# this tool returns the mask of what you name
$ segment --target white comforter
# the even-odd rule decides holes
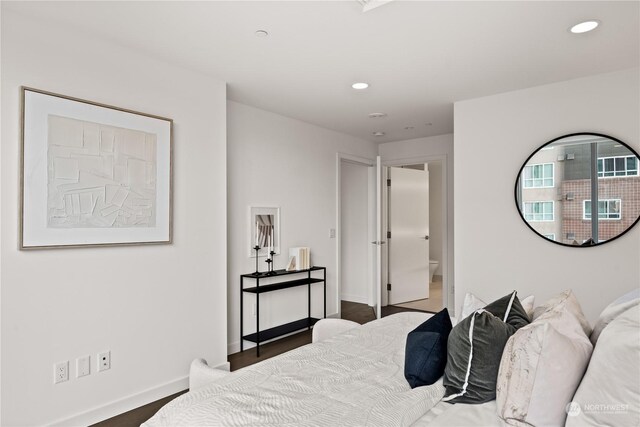
[[[411,389],[404,377],[404,352],[407,333],[430,316],[422,313],[400,313],[356,328],[332,338],[300,348],[233,373],[211,384],[182,395],[164,407],[143,426],[149,427],[164,426],[356,426],[407,426],[419,419],[443,397],[444,389],[440,381],[431,386]]]

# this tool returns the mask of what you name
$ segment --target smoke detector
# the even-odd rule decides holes
[[[370,118],[374,119],[379,118],[383,118],[387,116],[387,114],[386,113],[378,112],[376,113],[371,113],[367,116]]]
[[[373,135],[377,137],[380,137],[385,135],[385,132],[377,131],[372,133],[374,134]]]

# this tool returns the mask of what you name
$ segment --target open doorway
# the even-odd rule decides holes
[[[449,218],[452,200],[448,185],[451,179],[447,155],[442,155],[410,159],[382,161],[379,156],[377,162],[339,153],[336,165],[336,222],[337,228],[336,255],[337,290],[336,297],[339,317],[357,321],[361,323],[402,311],[418,311],[436,312],[447,306],[452,311],[453,303],[453,254],[452,247],[453,239],[452,224]],[[430,210],[424,215],[431,218],[423,229],[411,231],[413,244],[421,244],[429,240],[429,251],[418,256],[420,267],[414,267],[409,261],[404,269],[420,268],[422,277],[420,284],[422,294],[404,299],[394,299],[392,292],[402,290],[402,283],[396,278],[390,280],[388,260],[393,251],[393,240],[401,229],[389,230],[387,224],[388,199],[387,180],[390,168],[395,168],[397,174],[430,170],[428,194],[422,198]],[[358,253],[350,260],[348,240],[354,237],[345,235],[353,228],[358,236],[354,247]],[[364,302],[364,287],[359,286],[360,294],[354,294],[352,285],[366,277],[368,301]],[[363,212],[364,202],[351,199],[367,192],[367,216]],[[408,195],[409,204],[401,212],[413,210],[415,196]],[[409,249],[408,256],[399,258],[410,261],[418,251]],[[353,223],[347,211],[354,208],[353,202],[357,203]],[[362,253],[366,255],[367,263],[363,269]],[[367,234],[359,222],[367,222]],[[364,173],[368,174],[366,191],[364,183]],[[350,175],[360,175],[352,181]],[[405,223],[401,221],[400,228],[405,227]],[[387,231],[393,232],[389,238]],[[394,280],[398,286],[394,288]]]
[[[337,157],[337,200],[337,236],[336,246],[337,258],[337,300],[339,317],[363,323],[375,319],[379,310],[379,288],[376,274],[375,247],[370,243],[375,239],[377,219],[376,212],[376,171],[373,160],[339,153]]]
[[[416,310],[436,313],[447,306],[444,278],[446,225],[446,207],[443,160],[438,159],[421,163],[385,167],[387,182],[384,200],[383,214],[386,216],[383,221],[384,231],[388,241],[383,258],[383,307],[383,314],[406,310]]]

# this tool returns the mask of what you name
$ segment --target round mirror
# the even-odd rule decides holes
[[[534,232],[548,240],[561,245],[582,247],[598,245],[615,239],[633,227],[640,218],[640,162],[638,154],[628,145],[617,139],[606,135],[591,133],[582,133],[563,136],[546,143],[531,155],[520,169],[515,188],[515,198],[518,211],[525,222]]]

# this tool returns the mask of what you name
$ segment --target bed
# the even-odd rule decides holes
[[[338,320],[328,319],[317,324],[313,343],[232,373],[208,372],[193,373],[191,390],[168,404],[146,423],[144,427],[221,425],[232,426],[361,426],[396,426],[425,425],[423,420],[444,417],[455,405],[445,404],[437,406],[445,392],[441,381],[429,386],[411,389],[404,377],[404,352],[407,333],[433,315],[425,313],[399,313],[361,326]],[[329,335],[342,329],[346,331],[327,338],[321,335]],[[207,375],[211,382],[202,386],[198,382],[206,382]],[[500,425],[494,411],[495,425]]]
[[[578,303],[569,289],[535,309],[532,322],[514,334],[505,347],[498,376],[497,399],[478,404],[447,403],[442,378],[429,385],[411,388],[405,377],[405,348],[408,333],[435,315],[415,312],[400,313],[362,325],[340,319],[323,319],[314,326],[313,343],[231,373],[211,368],[201,359],[192,362],[190,377],[190,391],[172,401],[145,423],[143,427],[180,426],[372,426],[504,427],[507,419],[511,425],[564,425],[568,427],[609,425],[616,426],[640,425],[640,366],[636,363],[640,355],[640,291],[636,289],[610,304],[602,313],[589,337],[591,328],[585,320],[582,325],[570,312],[580,311]],[[581,367],[576,366],[579,344],[588,347],[588,356]],[[575,336],[565,330],[569,325],[581,335]],[[548,418],[555,411],[555,422]],[[472,316],[480,316],[481,308]],[[565,344],[575,350],[566,351]]]

